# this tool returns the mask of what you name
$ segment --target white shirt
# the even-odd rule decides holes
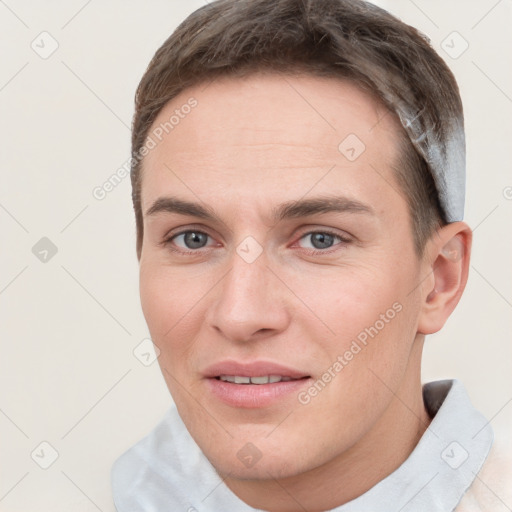
[[[332,510],[336,512],[446,512],[454,510],[475,480],[488,456],[493,440],[493,430],[486,418],[473,407],[463,386],[457,379],[427,383],[423,389],[424,402],[429,414],[435,416],[414,450],[401,466],[361,496]],[[175,407],[171,408],[163,420],[152,432],[119,458],[113,466],[112,475],[113,498],[118,512],[225,512],[252,512],[256,510],[239,499],[223,482],[188,432]],[[473,498],[473,510],[484,510],[474,504],[478,501]]]

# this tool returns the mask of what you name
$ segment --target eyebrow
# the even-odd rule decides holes
[[[271,217],[274,222],[278,222],[283,220],[304,217],[326,213],[350,213],[375,215],[374,209],[370,206],[357,200],[341,196],[326,195],[307,199],[294,200],[283,203],[273,208],[271,212]],[[174,197],[159,197],[146,212],[145,216],[150,216],[164,212],[192,216],[207,220],[221,222],[220,218],[211,208],[202,205],[196,202],[192,202]]]

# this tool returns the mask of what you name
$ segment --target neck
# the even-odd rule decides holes
[[[425,408],[423,401],[419,362],[421,358],[422,340],[416,340],[408,369],[398,389],[389,390],[393,395],[393,399],[383,415],[369,432],[347,451],[338,455],[327,463],[301,474],[281,479],[249,480],[238,480],[226,476],[225,482],[232,492],[252,507],[273,512],[295,512],[300,509],[310,512],[325,511],[342,505],[363,494],[394,471],[406,460],[417,444],[431,421]],[[414,351],[418,351],[419,360],[414,355]],[[382,381],[379,385],[386,386]]]

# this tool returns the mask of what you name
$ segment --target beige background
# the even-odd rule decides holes
[[[0,400],[0,511],[113,511],[109,470],[115,458],[153,427],[171,403],[156,362],[146,367],[132,352],[149,335],[139,306],[137,266],[129,177],[125,179],[100,202],[91,193],[127,161],[134,90],[153,53],[187,14],[205,3],[201,1],[49,1],[0,0],[1,65],[0,70],[0,116],[1,164],[0,213],[2,246],[0,256],[1,395]],[[465,106],[468,148],[468,186],[466,220],[476,231],[470,278],[464,298],[442,332],[429,338],[424,360],[424,381],[454,376],[464,381],[475,404],[499,428],[512,425],[512,345],[509,340],[512,326],[511,246],[512,178],[510,171],[510,146],[512,139],[512,30],[512,1],[381,0],[379,4],[426,33],[453,70],[459,82]],[[52,258],[43,245],[31,250],[42,237],[48,237],[58,250]],[[59,457],[46,470],[39,467],[50,464],[55,449]],[[144,344],[136,353],[146,363]],[[52,55],[45,55],[57,41],[58,47]],[[466,43],[469,49],[456,58]]]

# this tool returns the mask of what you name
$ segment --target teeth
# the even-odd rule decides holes
[[[265,384],[270,383],[285,382],[295,380],[290,377],[284,377],[277,375],[257,376],[253,377],[239,376],[234,376],[222,375],[219,377],[221,381],[233,383],[238,384]]]
[[[267,384],[269,381],[269,377],[267,376],[260,376],[258,377],[251,377],[251,379],[250,379],[252,384]]]

